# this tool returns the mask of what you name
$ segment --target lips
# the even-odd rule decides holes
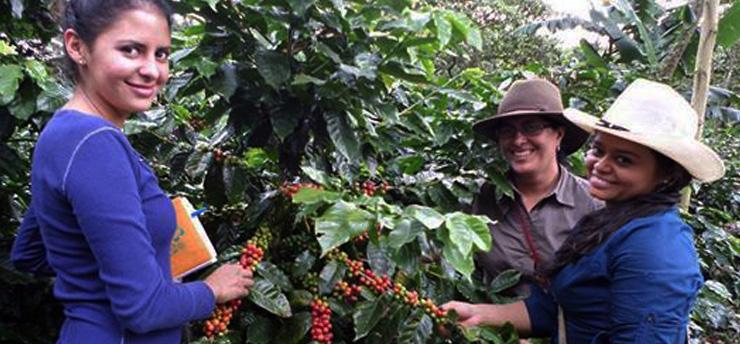
[[[608,181],[597,175],[594,174],[589,178],[589,182],[592,187],[598,189],[604,189],[609,188],[612,184],[612,182]]]
[[[153,98],[157,91],[157,87],[154,85],[149,86],[147,85],[142,85],[126,82],[126,83],[132,90],[135,95],[142,98]]]
[[[525,159],[534,154],[534,149],[520,149],[518,150],[510,150],[510,156],[514,159],[520,160],[521,159]]]

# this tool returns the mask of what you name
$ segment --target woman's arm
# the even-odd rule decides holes
[[[50,277],[55,275],[47,260],[46,253],[46,249],[41,237],[40,230],[36,215],[33,206],[30,206],[27,211],[23,219],[12,248],[11,255],[11,261],[13,265],[17,270]]]
[[[446,310],[454,310],[458,315],[458,320],[461,325],[467,327],[471,327],[484,325],[497,326],[501,326],[507,323],[511,323],[520,334],[525,335],[529,334],[531,330],[529,315],[526,307],[523,301],[519,301],[509,304],[472,304],[463,302],[453,301],[442,305],[442,308]]]
[[[551,295],[536,284],[530,284],[530,295],[525,300],[503,305],[485,304],[475,304],[453,301],[443,305],[442,309],[455,310],[459,316],[458,320],[461,325],[469,327],[483,325],[500,326],[510,322],[522,336],[529,336],[544,337],[557,335],[557,312],[558,306]]]

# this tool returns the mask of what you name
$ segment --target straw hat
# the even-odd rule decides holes
[[[708,147],[694,138],[698,128],[698,115],[683,97],[667,85],[643,79],[638,79],[629,85],[605,113],[601,119],[574,109],[566,109],[564,113],[565,117],[588,132],[600,131],[648,147],[670,158],[682,166],[696,179],[705,182],[710,182],[721,178],[725,171],[724,164],[717,154]]]
[[[565,119],[563,115],[563,107],[559,89],[551,83],[543,79],[516,80],[506,93],[499,106],[496,115],[477,122],[473,125],[474,131],[496,141],[495,129],[503,119],[510,118],[515,116],[536,115],[558,123],[565,127],[565,133],[560,145],[562,151],[566,154],[570,154],[577,150],[588,139],[588,133],[582,130]]]

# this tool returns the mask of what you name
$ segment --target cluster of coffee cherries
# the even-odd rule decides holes
[[[408,291],[403,285],[399,283],[395,283],[392,289],[393,295],[395,299],[401,300],[406,304],[410,306],[415,307],[419,305],[420,301],[418,293],[415,291]]]
[[[319,291],[319,274],[315,272],[309,272],[304,278],[302,282],[305,289],[314,294],[318,293]]]
[[[247,244],[251,243],[260,248],[264,250],[268,248],[273,239],[273,235],[271,231],[266,227],[260,227],[256,232],[252,238],[247,242]]]
[[[263,249],[255,244],[250,240],[247,244],[242,250],[242,254],[240,258],[240,264],[251,271],[262,261],[264,254]]]
[[[215,311],[214,311],[209,319],[204,322],[203,329],[205,336],[211,339],[218,335],[221,335],[225,333],[232,318],[238,309],[242,302],[239,298],[222,304],[218,304]]]
[[[385,181],[377,185],[373,180],[367,180],[362,183],[355,183],[355,187],[361,191],[367,196],[371,197],[375,195],[379,191],[382,195],[390,189],[390,185]]]
[[[378,276],[369,268],[364,268],[364,265],[362,261],[345,258],[344,262],[349,269],[350,275],[358,278],[359,282],[377,293],[382,293],[390,289],[392,285],[390,278],[386,275]]]
[[[312,323],[310,332],[313,340],[321,344],[331,344],[333,337],[331,319],[331,311],[326,300],[318,297],[311,302],[311,309]]]
[[[320,186],[316,184],[308,182],[294,183],[289,182],[285,181],[279,189],[282,195],[288,198],[291,198],[303,188],[309,188],[320,189]]]
[[[421,303],[421,305],[424,309],[426,313],[430,315],[434,320],[436,322],[442,322],[447,315],[447,310],[444,310],[435,305],[431,299],[425,298]]]
[[[229,324],[242,302],[239,298],[222,304],[218,304],[215,311],[211,315],[209,319],[204,322],[203,331],[207,338],[212,339],[217,336],[225,334]],[[258,234],[255,238],[249,240],[241,250],[241,255],[239,261],[243,267],[252,271],[262,260],[264,256],[264,251],[262,247],[258,246],[258,242],[262,242]]]
[[[393,283],[387,275],[378,276],[370,269],[364,268],[363,261],[349,259],[346,254],[342,257],[344,263],[349,269],[349,275],[358,279],[360,283],[378,294],[388,291],[398,300],[402,300],[406,304],[412,307],[422,307],[427,314],[428,314],[438,323],[444,321],[447,315],[447,311],[440,308],[429,298],[421,299],[417,291],[408,291],[401,283]]]
[[[358,297],[361,291],[361,289],[359,285],[346,282],[346,281],[341,280],[335,284],[333,295],[336,297],[343,297],[347,303],[352,303],[358,301]]]

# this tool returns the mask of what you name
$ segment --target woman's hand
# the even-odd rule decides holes
[[[476,305],[468,303],[455,301],[451,301],[442,305],[441,308],[447,311],[453,310],[457,313],[458,317],[458,323],[465,327],[474,327],[480,325],[482,319],[479,313],[476,309]]]
[[[245,268],[237,263],[222,265],[203,281],[207,284],[214,294],[217,303],[223,303],[233,299],[242,298],[249,294],[249,290],[254,284],[253,276],[251,270]]]

